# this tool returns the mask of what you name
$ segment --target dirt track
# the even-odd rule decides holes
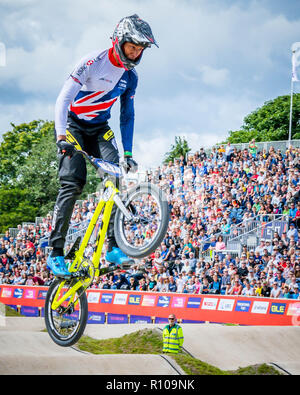
[[[175,364],[173,360],[164,356],[156,355],[93,355],[79,351],[75,347],[63,348],[56,345],[50,338],[47,333],[42,331],[45,327],[43,319],[39,318],[19,318],[6,317],[0,328],[0,374],[89,374],[122,375],[133,374],[174,375],[183,374],[182,370]],[[273,363],[283,369],[290,374],[300,374],[300,327],[260,327],[228,326],[212,324],[182,324],[185,338],[184,346],[189,353],[198,358],[222,369],[229,370],[258,363]],[[87,325],[85,334],[98,339],[116,337],[145,328],[162,328],[164,325],[137,324],[125,325],[102,325]]]

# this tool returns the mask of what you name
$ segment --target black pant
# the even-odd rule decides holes
[[[60,187],[54,209],[52,225],[52,230],[49,240],[49,245],[55,249],[60,249],[64,248],[65,240],[73,210],[75,202],[80,196],[86,181],[87,172],[85,159],[82,155],[76,154],[70,157],[59,154],[59,175]],[[68,130],[74,137],[84,151],[93,156],[99,158],[115,163],[119,163],[119,153],[113,133],[107,123],[91,127],[88,127],[68,117]],[[114,245],[114,217],[116,209],[114,205],[107,233],[107,240]]]

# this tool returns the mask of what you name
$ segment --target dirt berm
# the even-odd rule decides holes
[[[43,319],[37,318],[5,317],[0,326],[0,374],[89,374],[112,375],[176,375],[184,373],[172,359],[162,355],[140,355],[136,354],[110,355],[94,355],[80,351],[75,347],[67,348],[59,347],[52,341],[47,333],[42,331],[45,327]],[[261,363],[272,363],[288,374],[300,374],[300,327],[261,327],[231,326],[212,324],[182,324],[185,339],[184,344],[185,349],[192,355],[201,360],[224,370],[234,370],[240,367]],[[145,328],[153,328],[162,329],[163,325],[138,324],[124,325],[102,325],[87,325],[85,334],[98,339],[116,337]]]

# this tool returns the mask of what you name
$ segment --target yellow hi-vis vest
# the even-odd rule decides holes
[[[182,346],[184,340],[182,328],[177,324],[175,324],[171,329],[169,325],[168,325],[164,327],[163,334],[163,352],[174,353],[178,353]]]

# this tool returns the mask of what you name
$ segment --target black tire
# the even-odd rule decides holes
[[[88,317],[88,306],[87,297],[84,289],[82,286],[77,292],[76,298],[79,296],[79,302],[78,319],[72,317],[72,319],[66,315],[60,314],[56,311],[52,310],[51,306],[60,283],[65,280],[57,278],[52,283],[49,288],[46,296],[45,305],[45,320],[46,328],[50,336],[54,342],[60,346],[64,347],[68,347],[73,345],[79,340],[83,333],[85,329]],[[63,319],[65,319],[64,323],[71,322],[74,327],[70,334],[66,335],[67,334],[60,333],[55,320],[59,316]]]
[[[148,183],[141,183],[126,193],[126,198],[122,197],[123,202],[126,208],[132,211],[134,205],[133,202],[136,197],[143,195],[147,196],[155,202],[155,206],[159,212],[159,222],[153,238],[151,241],[142,246],[134,246],[130,244],[126,238],[124,226],[129,226],[128,223],[121,210],[117,207],[115,218],[114,227],[115,239],[120,249],[128,256],[137,259],[146,257],[154,251],[160,245],[166,234],[169,223],[169,207],[165,193],[155,185]],[[148,224],[144,223],[146,227],[150,227],[150,221],[147,217]],[[136,218],[147,218],[145,217],[139,217],[138,213],[136,213]]]

